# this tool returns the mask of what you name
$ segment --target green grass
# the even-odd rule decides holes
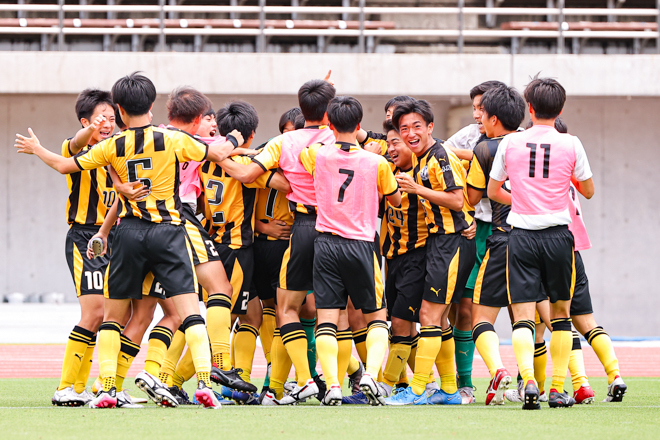
[[[500,407],[486,407],[481,404],[462,406],[373,407],[363,406],[319,407],[316,401],[295,407],[270,407],[236,406],[214,411],[191,407],[164,409],[149,403],[143,410],[92,410],[85,408],[59,408],[50,406],[50,400],[58,381],[54,379],[0,379],[0,439],[98,439],[115,438],[123,440],[156,438],[160,439],[179,439],[197,437],[251,439],[329,439],[333,440],[362,439],[456,438],[475,439],[509,438],[562,439],[617,438],[660,439],[660,378],[626,378],[629,390],[623,402],[616,404],[598,403],[566,409],[549,409],[545,403],[541,411],[522,411],[519,405],[510,404]],[[606,395],[606,379],[596,378],[590,380],[599,401]],[[483,403],[487,382],[483,379],[476,379],[477,399]]]

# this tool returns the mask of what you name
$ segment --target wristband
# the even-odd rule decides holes
[[[226,140],[230,142],[234,145],[234,148],[237,148],[238,146],[238,142],[236,138],[232,135],[227,133]]]

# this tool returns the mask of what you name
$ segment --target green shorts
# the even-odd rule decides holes
[[[465,287],[466,287],[463,294],[462,298],[472,298],[474,287],[481,264],[486,252],[486,241],[492,232],[492,223],[486,222],[476,219],[477,225],[476,234],[474,238],[476,246],[476,261]]]

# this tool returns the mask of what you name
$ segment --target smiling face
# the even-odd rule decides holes
[[[484,111],[482,111],[481,122],[482,126],[480,128],[480,132],[485,133],[488,138],[492,138],[496,137],[496,133],[497,127],[496,125],[498,120],[496,116],[490,116]],[[483,132],[481,129],[483,126]]]
[[[94,111],[89,120],[82,118],[81,121],[83,127],[88,127],[92,121],[94,121],[98,116],[103,115],[105,119],[102,124],[100,124],[99,128],[94,131],[89,142],[91,146],[111,136],[115,129],[115,113],[113,107],[104,102],[95,107]]]
[[[423,155],[434,142],[432,135],[433,129],[433,122],[427,124],[421,115],[417,113],[409,113],[401,117],[399,121],[399,133],[401,138],[415,155],[419,156]]]
[[[197,134],[203,137],[214,137],[217,133],[217,125],[214,113],[201,117],[201,122],[199,127],[197,131]]]
[[[394,130],[392,130],[387,133],[387,143],[388,147],[387,151],[392,161],[399,169],[406,170],[411,168],[412,164],[412,155],[411,151],[401,139],[399,133]]]
[[[483,111],[482,110],[481,101],[482,95],[478,95],[474,97],[472,105],[473,107],[473,117],[478,125],[480,133],[483,134],[485,133],[484,128],[482,124],[482,115]]]

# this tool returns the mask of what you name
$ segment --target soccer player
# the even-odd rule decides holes
[[[361,103],[351,97],[335,97],[327,107],[328,118],[336,139],[335,145],[314,144],[301,152],[300,161],[307,171],[313,175],[318,205],[316,228],[321,234],[314,241],[314,290],[319,324],[316,331],[317,349],[323,371],[329,388],[321,404],[328,405],[340,405],[342,400],[341,385],[338,378],[338,355],[337,326],[341,309],[346,307],[349,295],[357,309],[361,309],[368,323],[367,343],[367,367],[359,385],[372,405],[384,405],[384,397],[375,379],[387,350],[388,335],[381,274],[373,247],[377,222],[379,194],[385,195],[393,206],[399,206],[401,198],[396,181],[385,158],[362,150],[357,144],[356,135],[363,115]]]
[[[421,327],[415,362],[414,375],[411,386],[387,399],[387,403],[395,405],[436,403],[461,403],[461,398],[455,386],[442,389],[429,397],[425,391],[434,364],[441,353],[438,364],[444,364],[446,352],[440,353],[443,339],[449,342],[451,335],[443,330],[442,326],[448,315],[451,302],[458,303],[475,259],[475,242],[460,234],[472,223],[471,208],[465,200],[465,171],[455,154],[445,148],[440,141],[433,138],[433,113],[428,102],[421,100],[399,104],[394,111],[392,121],[404,141],[414,154],[413,158],[414,178],[402,172],[396,176],[402,191],[419,196],[425,211],[425,219],[429,233],[427,241],[426,275],[422,303],[419,314]],[[442,367],[439,376],[454,376],[455,371],[445,371]],[[453,370],[454,347],[451,343],[451,366]]]
[[[94,395],[85,391],[96,343],[96,333],[103,319],[103,300],[104,274],[109,260],[105,256],[92,260],[85,258],[87,243],[100,228],[108,210],[116,199],[116,194],[106,168],[100,168],[92,171],[79,171],[66,176],[70,195],[67,200],[67,221],[70,226],[66,239],[65,249],[66,257],[81,308],[81,319],[71,332],[66,346],[60,382],[52,399],[52,404],[60,406],[79,406],[88,403]],[[72,138],[65,140],[62,145],[62,157],[71,158],[80,152],[89,150],[91,146],[111,136],[115,128],[114,105],[109,92],[93,89],[85,89],[77,98],[75,108],[77,117],[83,128]]]
[[[297,372],[298,386],[283,402],[293,404],[319,393],[319,389],[311,374],[308,362],[306,334],[299,318],[299,310],[309,290],[313,290],[313,268],[314,240],[320,233],[315,230],[317,202],[313,179],[299,161],[300,152],[309,145],[318,143],[335,145],[334,133],[327,126],[328,121],[326,111],[328,103],[335,95],[335,88],[324,80],[311,80],[302,85],[298,93],[299,105],[305,120],[305,128],[285,133],[272,139],[248,166],[229,160],[224,161],[220,164],[232,177],[244,183],[251,183],[268,170],[279,167],[291,185],[291,192],[287,196],[290,202],[290,208],[295,214],[289,245],[283,259],[278,286],[276,316],[278,325],[275,338],[279,334]],[[286,378],[286,371],[272,359],[271,380]],[[264,402],[273,402],[274,398],[264,398]]]
[[[564,88],[554,79],[536,77],[527,86],[524,93],[534,126],[526,131],[509,135],[501,142],[493,162],[488,185],[489,199],[512,206],[507,221],[513,228],[509,236],[507,263],[507,288],[515,322],[512,336],[513,346],[524,383],[523,409],[539,409],[539,391],[534,378],[534,314],[537,301],[549,298],[552,330],[550,349],[553,365],[553,375],[548,404],[552,407],[571,407],[576,401],[562,390],[572,345],[570,307],[575,285],[575,268],[574,239],[567,226],[571,221],[568,191],[573,177],[579,191],[589,198],[593,195],[594,189],[591,170],[584,148],[577,137],[560,133],[554,127],[554,121],[562,111],[566,96]],[[512,192],[506,191],[501,187],[508,176]]]
[[[492,234],[487,238],[485,253],[476,278],[472,309],[473,340],[489,370],[491,377],[485,400],[485,405],[500,405],[504,403],[504,395],[512,379],[508,371],[504,368],[499,351],[499,340],[493,326],[501,308],[509,306],[506,285],[506,256],[508,237],[511,227],[505,222],[511,207],[490,200]],[[515,89],[501,85],[490,89],[481,96],[481,121],[487,138],[480,142],[474,149],[474,156],[467,175],[468,195],[470,203],[476,205],[482,198],[487,188],[492,162],[500,143],[508,134],[516,132],[525,116],[525,104],[523,99]]]
[[[199,311],[196,289],[197,280],[193,266],[190,244],[184,230],[176,178],[179,162],[209,160],[220,161],[227,157],[233,148],[241,144],[243,139],[239,132],[234,131],[227,141],[209,146],[182,132],[156,128],[150,125],[149,113],[156,97],[155,85],[148,79],[137,72],[117,80],[112,89],[113,100],[119,106],[122,118],[128,127],[123,133],[103,141],[76,158],[64,158],[43,148],[30,128],[30,138],[19,135],[16,144],[18,152],[37,155],[44,162],[59,172],[65,174],[112,165],[122,181],[141,182],[150,188],[150,193],[143,202],[128,201],[120,196],[119,217],[123,219],[117,229],[111,258],[106,274],[104,314],[104,321],[99,330],[99,359],[103,388],[89,404],[93,407],[113,407],[117,404],[115,382],[121,330],[119,323],[127,313],[131,298],[141,299],[143,280],[150,270],[160,281],[168,297],[172,297],[183,323],[186,339],[192,353],[198,380],[195,396],[204,406],[216,408],[220,406],[210,387],[211,356],[208,335]]]

